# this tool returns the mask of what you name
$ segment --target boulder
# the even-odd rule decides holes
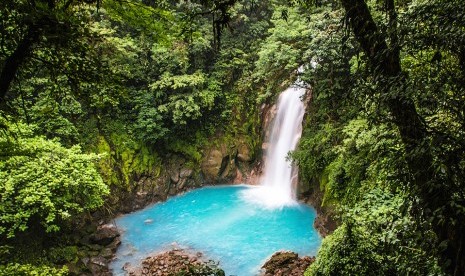
[[[293,252],[287,251],[275,252],[262,267],[263,271],[262,275],[267,276],[302,276],[309,265],[314,262],[315,258],[306,256],[300,259],[297,254]]]
[[[252,160],[249,147],[244,143],[242,143],[238,145],[237,151],[238,151],[237,155],[237,159],[242,162],[248,162]]]
[[[116,238],[120,236],[120,234],[117,229],[116,226],[112,225],[104,225],[100,227],[99,227],[95,233],[90,236],[89,241],[92,243],[104,246],[106,246],[112,243],[115,239]]]
[[[172,182],[177,184],[182,177],[180,174],[180,170],[186,161],[183,157],[176,155],[170,155],[172,156],[168,156],[167,164],[166,168]]]
[[[219,180],[229,182],[235,179],[237,172],[235,162],[235,160],[229,157],[231,156],[228,155],[223,158],[221,168],[221,174]]]
[[[273,254],[269,260],[267,261],[263,267],[264,268],[271,271],[272,270],[274,271],[278,269],[293,263],[297,258],[298,260],[298,254],[293,252],[278,252]]]
[[[105,258],[101,256],[96,256],[98,257],[94,257],[90,258],[89,264],[93,264],[102,267],[104,267],[108,265],[108,260]]]
[[[212,149],[209,153],[206,159],[202,162],[201,166],[201,170],[207,183],[211,183],[215,181],[218,177],[220,172],[223,158],[223,156],[222,152],[216,149]]]
[[[178,183],[179,181],[179,172],[177,171],[171,171],[170,174],[170,180],[174,183]]]
[[[180,171],[179,176],[184,179],[187,178],[191,177],[193,173],[193,170],[188,168],[182,168]]]
[[[184,190],[186,182],[187,182],[187,179],[183,178],[182,178],[178,184],[178,189],[182,191],[183,190]]]
[[[87,263],[87,268],[91,271],[92,275],[106,276],[110,276],[113,274],[109,271],[108,266],[108,260],[101,256],[96,256],[98,257],[92,257]]]

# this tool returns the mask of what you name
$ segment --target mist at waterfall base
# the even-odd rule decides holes
[[[140,211],[118,218],[115,222],[119,228],[123,229],[122,243],[117,252],[116,258],[110,265],[115,275],[124,275],[123,265],[128,262],[136,266],[140,264],[141,260],[151,254],[172,249],[174,245],[195,252],[202,252],[205,257],[218,262],[227,275],[248,276],[258,275],[262,265],[275,251],[288,250],[296,252],[301,256],[315,256],[322,240],[312,225],[316,215],[314,208],[296,202],[292,186],[296,172],[286,158],[288,152],[294,149],[301,135],[301,126],[304,108],[300,98],[304,93],[303,89],[290,88],[280,95],[276,117],[273,126],[265,164],[264,175],[259,186],[241,185],[208,187],[199,189],[174,197],[163,203],[156,204]]]

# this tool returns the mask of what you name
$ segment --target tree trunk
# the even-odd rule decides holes
[[[381,82],[385,95],[389,92],[393,85],[400,86],[405,85],[405,77],[401,69],[398,47],[393,50],[388,47],[384,37],[379,31],[364,0],[341,0],[347,14],[346,18],[357,40],[368,58],[376,79]],[[388,95],[387,105],[399,130],[401,137],[409,152],[420,147],[426,136],[426,128],[417,112],[414,104],[412,100],[402,95],[397,95],[391,97]],[[429,179],[430,175],[424,177],[420,176],[431,167],[431,158],[421,159],[415,158],[409,162],[411,166],[412,172],[416,177],[425,180]],[[423,164],[420,168],[417,164]]]
[[[0,76],[0,104],[4,101],[11,84],[15,77],[20,67],[23,63],[29,54],[33,46],[39,40],[40,34],[38,25],[30,25],[26,34],[18,44],[14,51],[4,62]]]

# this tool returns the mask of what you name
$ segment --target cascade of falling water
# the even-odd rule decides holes
[[[291,163],[287,158],[288,153],[294,150],[301,136],[302,130],[302,122],[305,111],[305,106],[301,99],[305,92],[304,88],[291,86],[280,94],[277,105],[277,113],[272,126],[268,149],[266,154],[264,172],[260,185],[244,192],[243,197],[248,201],[260,204],[268,208],[276,208],[296,204],[293,188],[293,179],[296,175]]]

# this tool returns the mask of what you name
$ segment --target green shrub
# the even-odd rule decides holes
[[[0,158],[0,234],[12,238],[17,232],[26,230],[32,225],[40,225],[48,232],[58,231],[63,222],[78,218],[76,216],[86,211],[94,210],[103,204],[103,198],[109,191],[96,169],[94,164],[100,157],[99,155],[82,153],[79,146],[74,146],[70,148],[66,148],[56,141],[33,135],[31,127],[20,123],[9,126],[9,133],[0,133],[0,147],[2,154]]]
[[[67,267],[59,268],[55,268],[43,265],[41,266],[36,266],[29,264],[10,263],[6,265],[0,265],[0,275],[7,276],[63,276],[68,275],[68,271]]]

